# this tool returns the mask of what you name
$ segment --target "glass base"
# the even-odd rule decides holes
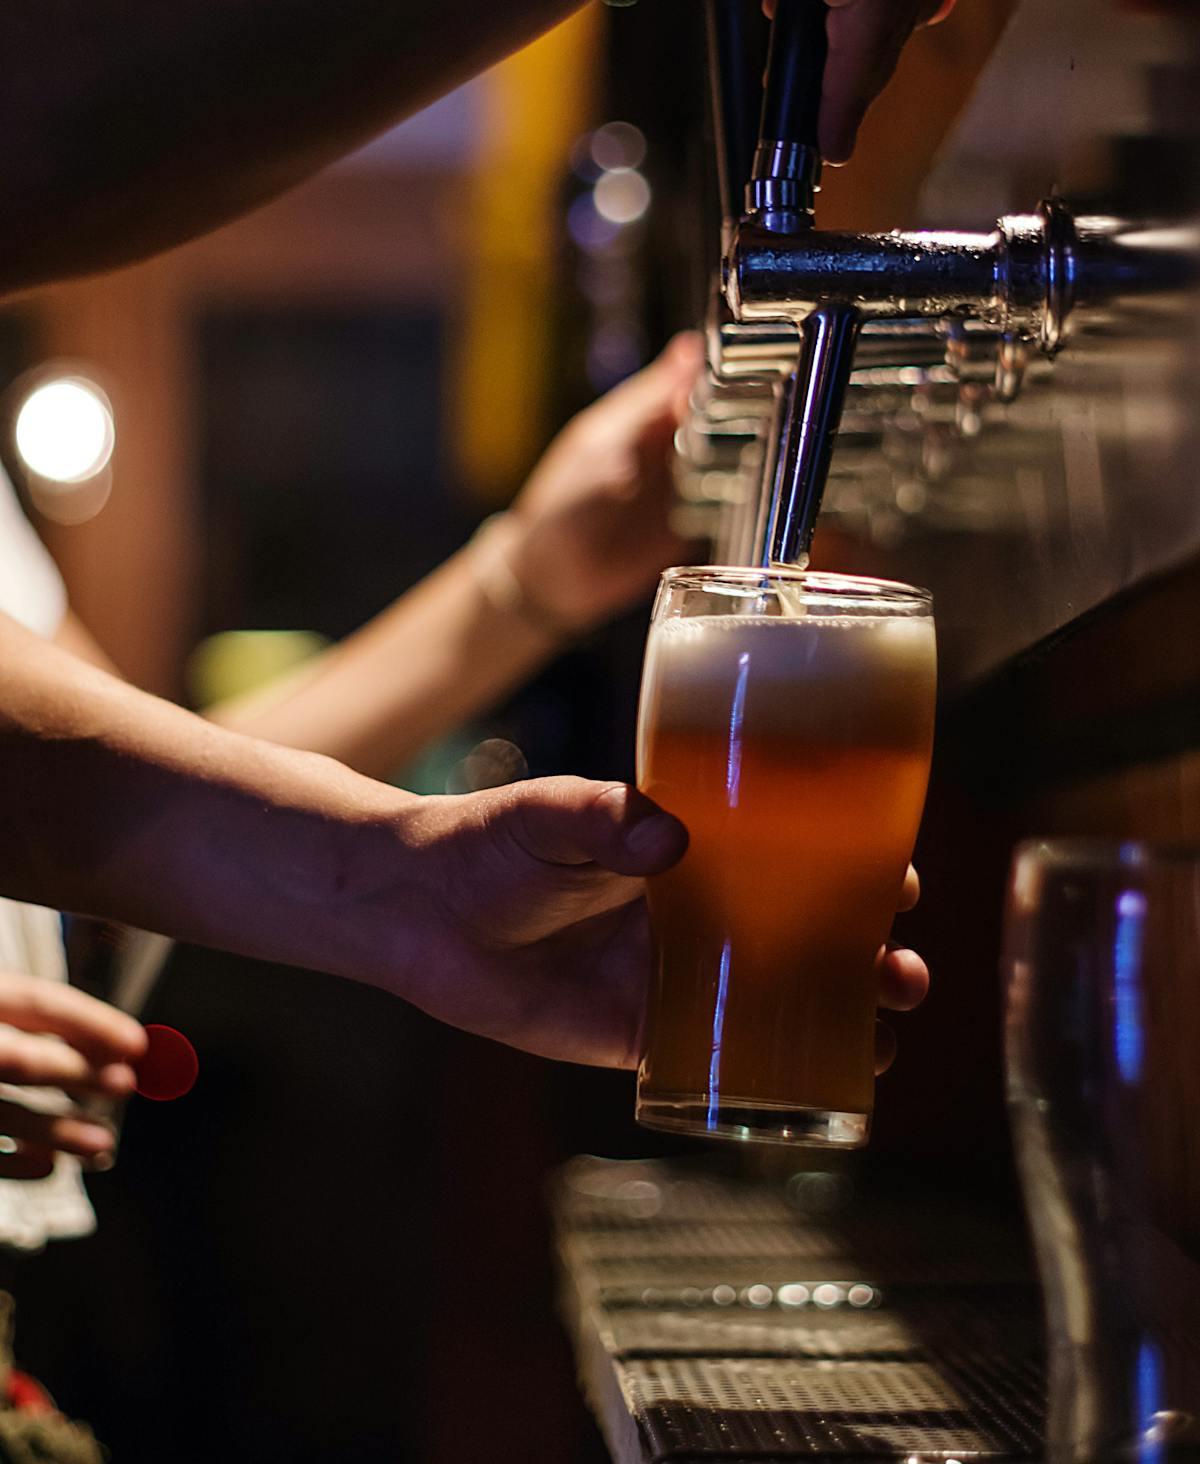
[[[699,1095],[639,1095],[635,1112],[637,1122],[647,1128],[703,1138],[846,1149],[861,1147],[869,1140],[870,1114],[762,1103],[709,1102]]]

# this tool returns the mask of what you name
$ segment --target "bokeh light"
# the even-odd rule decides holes
[[[31,472],[52,483],[79,484],[98,475],[108,466],[116,442],[112,408],[100,387],[78,376],[47,379],[33,389],[19,408],[15,424],[15,443],[22,461]]]
[[[621,121],[615,121],[603,125],[592,133],[590,141],[590,156],[600,170],[637,169],[646,157],[647,146],[645,136],[635,125]]]
[[[645,214],[651,201],[651,189],[644,175],[632,167],[604,172],[594,185],[593,194],[596,211],[603,218],[614,224],[625,225],[635,222]]]
[[[567,221],[568,232],[577,246],[586,253],[597,253],[611,245],[620,231],[620,224],[601,216],[597,209],[593,193],[589,192],[575,199],[568,210]]]

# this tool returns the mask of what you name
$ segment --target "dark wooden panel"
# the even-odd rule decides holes
[[[935,979],[931,995],[919,1013],[889,1019],[900,1034],[900,1057],[879,1086],[875,1142],[883,1153],[945,1157],[986,1167],[1005,1162],[1008,1141],[1004,1110],[999,957],[1004,890],[1012,847],[1021,837],[1084,835],[1172,842],[1200,840],[1200,562],[1195,561],[1115,597],[1062,630],[947,707],[940,724],[933,779],[916,860],[924,884],[921,905],[898,922],[897,933],[927,958]]]

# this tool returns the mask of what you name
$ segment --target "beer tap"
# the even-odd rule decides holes
[[[710,307],[707,336],[711,375],[697,404],[701,438],[713,431],[713,402],[735,403],[752,426],[770,414],[755,463],[762,487],[732,503],[718,534],[717,553],[733,562],[804,562],[808,539],[801,522],[816,517],[860,323],[860,314],[837,299],[820,302],[801,319],[764,315],[753,319],[732,310],[726,289],[717,288]],[[727,260],[747,219],[767,232],[787,236],[812,229],[821,170],[817,126],[825,50],[825,6],[816,0],[784,0],[772,25],[767,49],[765,85],[758,89],[762,48],[755,49],[755,23],[738,0],[707,0],[707,24],[721,205],[723,257]],[[896,353],[900,331],[877,343],[889,359]],[[749,111],[758,92],[757,145],[753,144]]]
[[[751,551],[758,563],[806,564],[862,317],[850,301],[832,295],[815,301],[803,317],[791,316],[800,326],[799,354],[794,368],[782,379],[772,431],[775,447],[769,456],[770,484],[760,504]],[[817,131],[826,49],[826,8],[822,0],[781,0],[771,27],[758,143],[745,193],[745,214],[729,239],[725,257],[726,298],[736,319],[750,319],[728,287],[730,263],[738,260],[741,239],[748,227],[769,239],[784,241],[806,237],[813,231],[822,166]]]
[[[717,191],[721,218],[721,250],[723,255],[742,210],[742,198],[755,150],[766,59],[765,26],[758,0],[705,0],[705,35],[709,74],[709,116],[715,149]]]
[[[1076,318],[1132,301],[1140,309],[1145,294],[1178,288],[1195,275],[1195,236],[1152,234],[1108,218],[1075,218],[1059,198],[1046,199],[1032,213],[1003,217],[987,232],[919,231],[866,234],[824,230],[814,224],[821,171],[817,126],[825,47],[826,6],[819,0],[780,0],[771,29],[760,128],[740,220],[724,226],[719,308],[709,317],[709,359],[714,378],[771,384],[775,406],[762,459],[762,486],[751,532],[743,533],[737,560],[759,565],[805,565],[829,473],[835,438],[858,350],[862,357],[899,365],[939,358],[954,372],[982,344],[994,360],[990,399],[1007,403],[1018,393],[1031,355],[1052,358],[1065,343]]]

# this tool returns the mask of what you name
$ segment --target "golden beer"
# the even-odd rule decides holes
[[[928,597],[904,586],[795,572],[693,570],[665,576],[647,649],[639,723],[638,785],[686,824],[691,840],[680,865],[648,883],[657,962],[638,1092],[638,1118],[650,1126],[729,1136],[850,1145],[865,1142],[872,1108],[876,955],[889,929],[920,819],[927,781],[934,717],[935,647]]]

